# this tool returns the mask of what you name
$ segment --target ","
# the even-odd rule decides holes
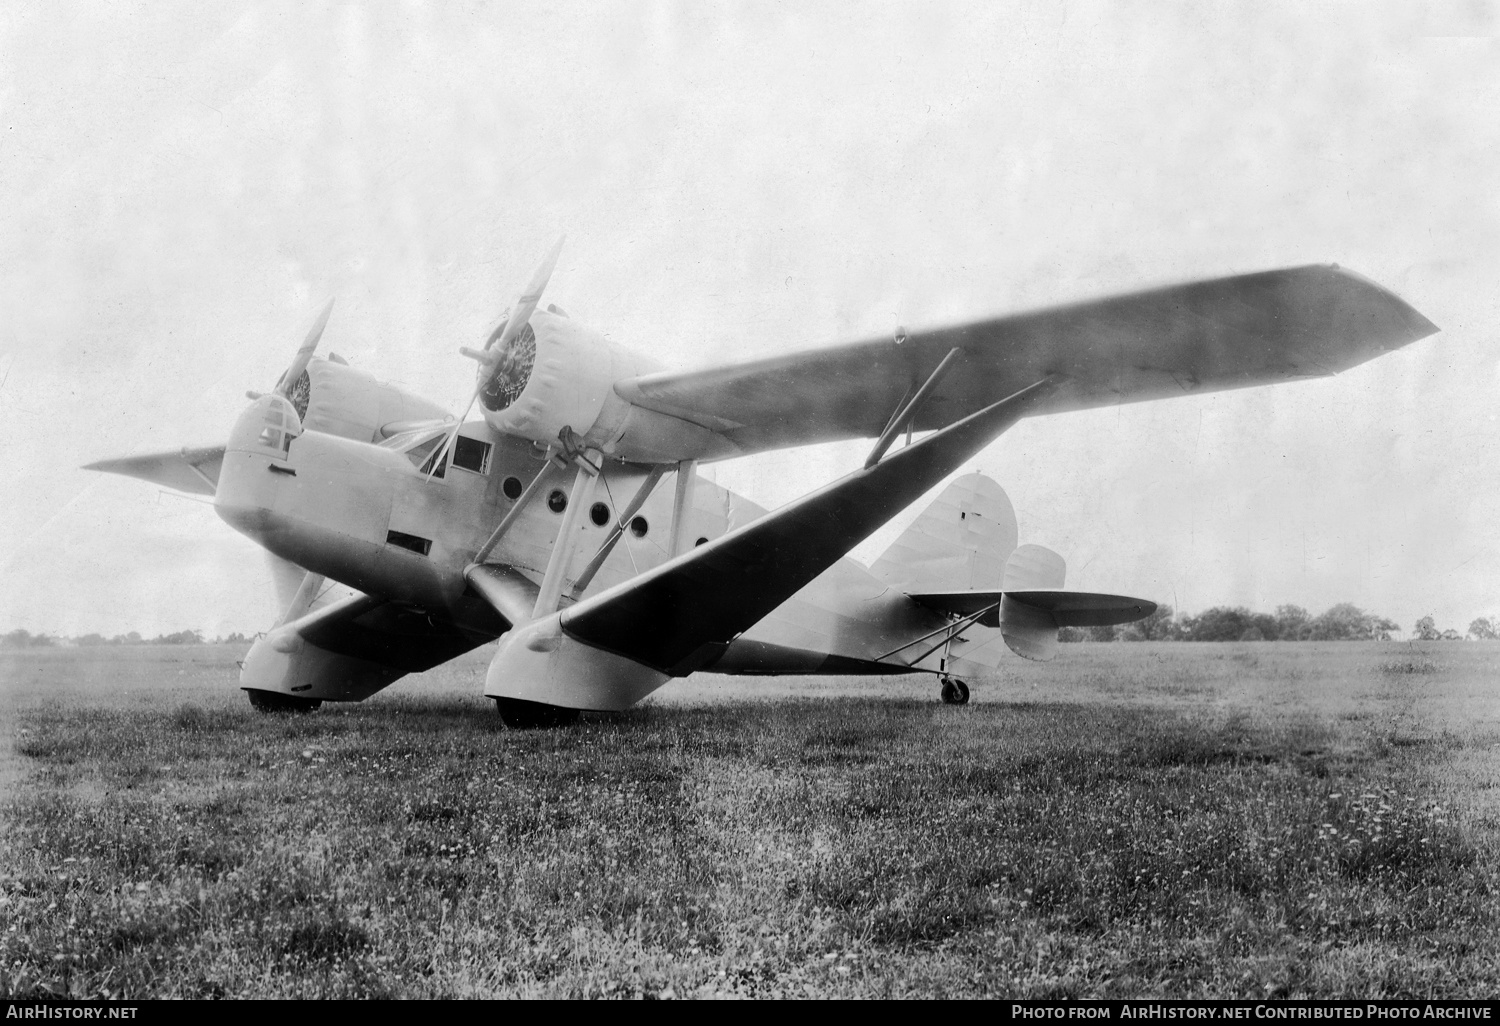
[[[1333,374],[1436,332],[1435,326],[1388,290],[1337,266],[1307,266],[1201,281],[935,329],[902,328],[883,338],[686,373],[667,370],[540,302],[561,249],[559,239],[509,312],[478,348],[460,350],[479,365],[470,405],[459,415],[315,351],[333,306],[324,308],[273,392],[251,396],[224,445],[108,460],[90,466],[212,496],[219,517],[269,550],[289,577],[280,618],[247,654],[240,683],[259,709],[315,709],[322,701],[354,701],[499,637],[484,688],[511,726],[544,726],[633,704],[668,681],[700,670],[738,674],[934,674],[948,703],[968,701],[967,676],[994,665],[1005,649],[1035,660],[1053,656],[1060,627],[1120,624],[1151,615],[1148,600],[1064,590],[1064,559],[1037,545],[1018,545],[1016,517],[1001,487],[978,474],[959,478],[868,568],[845,554],[1024,417]],[[863,436],[875,440],[863,467],[771,513],[697,477],[697,464],[774,449]]]

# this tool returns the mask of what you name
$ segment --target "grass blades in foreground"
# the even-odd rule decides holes
[[[552,732],[508,733],[481,699],[411,697],[291,718],[189,703],[163,709],[38,707],[25,712],[17,749],[36,763],[8,807],[0,889],[0,989],[8,996],[746,996],[1285,997],[1493,996],[1500,988],[1500,886],[1493,819],[1466,814],[1439,783],[1449,768],[1498,739],[1450,734],[1397,744],[1365,719],[1295,721],[1094,705],[984,703],[958,709],[906,699],[831,699],[651,706]]]

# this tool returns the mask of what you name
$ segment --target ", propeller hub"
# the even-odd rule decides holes
[[[299,419],[306,419],[311,393],[310,373],[304,369],[299,376],[287,388],[285,394],[287,399],[291,402],[297,413]]]
[[[514,335],[504,349],[498,352],[490,351],[491,364],[480,368],[479,402],[486,411],[496,412],[507,409],[521,394],[529,382],[536,359],[537,341],[532,324],[528,323]]]

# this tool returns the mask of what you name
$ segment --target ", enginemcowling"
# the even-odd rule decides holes
[[[366,372],[333,360],[314,359],[307,367],[307,388],[293,390],[293,402],[305,398],[305,406],[299,409],[302,428],[362,442],[378,442],[384,438],[386,425],[451,418],[451,411],[393,385],[379,381]]]
[[[480,389],[481,409],[488,424],[497,431],[544,444],[556,444],[567,429],[589,446],[619,459],[642,462],[671,462],[731,455],[734,447],[710,430],[677,418],[633,406],[615,393],[615,382],[660,370],[659,363],[605,338],[602,334],[565,316],[547,311],[536,311],[499,359]]]
[[[544,443],[556,442],[565,427],[596,445],[609,441],[593,431],[611,398],[621,406],[625,405],[614,394],[614,382],[657,368],[651,361],[605,339],[603,335],[564,316],[539,310],[532,315],[528,328],[519,332],[493,374],[507,377],[506,388],[500,391],[499,404],[484,394],[483,413],[489,424],[498,431]]]

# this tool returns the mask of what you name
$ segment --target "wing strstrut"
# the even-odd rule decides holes
[[[573,592],[576,596],[585,590],[622,536],[626,526],[647,500],[668,468],[668,464],[654,464],[632,499],[618,515],[610,533],[574,583]]]
[[[902,430],[910,426],[917,412],[933,390],[939,385],[944,377],[963,352],[962,347],[953,347],[945,356],[912,398],[899,407],[880,436],[864,464],[867,469],[878,463],[889,447]]]
[[[988,615],[994,615],[1001,605],[998,600],[972,613],[967,615],[958,620],[944,625],[920,637],[907,642],[877,657],[874,662],[882,662],[898,653],[915,646],[940,634],[945,635],[915,659],[909,660],[906,665],[915,666],[919,664],[939,648],[950,645],[972,625],[982,620]]]
[[[495,547],[526,508],[540,489],[555,464],[549,448],[548,457],[542,467],[486,541],[476,553],[474,559],[474,565],[483,564]]]

